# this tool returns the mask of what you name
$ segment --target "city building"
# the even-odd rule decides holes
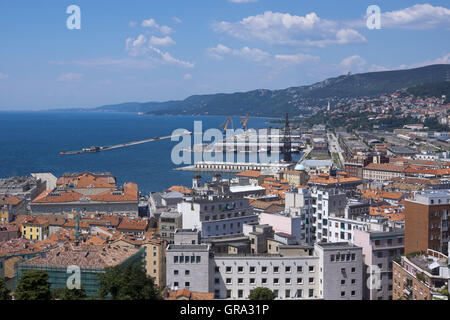
[[[41,241],[46,239],[49,235],[49,221],[44,218],[36,216],[30,216],[25,219],[22,223],[22,233],[23,237],[30,240],[34,240]]]
[[[389,230],[385,231],[367,230],[362,230],[356,229],[354,232],[354,238],[353,243],[362,248],[364,264],[364,289],[363,298],[366,300],[392,300],[393,295],[392,291],[393,287],[393,261],[400,258],[404,253],[404,230]],[[370,277],[375,278],[374,282],[370,282]],[[371,266],[377,266],[376,270]]]
[[[118,266],[123,266],[128,263],[138,262],[142,262],[144,257],[144,249],[137,249],[128,247],[116,246],[97,246],[85,245],[77,247],[69,243],[67,243],[28,260],[17,264],[16,268],[15,285],[16,287],[22,274],[29,270],[40,270],[45,272],[50,276],[48,281],[51,285],[51,290],[58,288],[65,288],[67,285],[67,280],[73,273],[68,271],[70,266],[76,266],[80,268],[81,276],[81,285],[85,291],[88,297],[97,297],[99,286],[99,280],[98,275],[104,273],[106,268]]]
[[[450,276],[448,262],[448,256],[436,251],[428,249],[421,252],[418,252],[404,256],[393,262],[393,300],[448,300],[448,286]]]
[[[450,209],[450,192],[423,192],[415,194],[414,198],[405,200],[405,235],[406,239],[405,244],[405,253],[409,253],[431,249],[442,253],[448,255],[448,216]]]
[[[134,183],[126,183],[121,187],[117,187],[115,183],[115,178],[110,174],[95,174],[87,172],[79,174],[66,174],[59,178],[55,189],[44,191],[31,202],[31,213],[39,215],[51,213],[70,213],[75,210],[76,211],[100,214],[115,214],[136,217],[138,216],[138,186]]]

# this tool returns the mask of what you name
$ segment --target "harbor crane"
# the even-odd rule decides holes
[[[230,124],[231,124],[231,129],[234,129],[234,126],[232,117],[227,117],[227,118],[223,124],[221,124],[221,128],[222,127],[224,132],[226,133],[227,130]]]
[[[242,119],[240,123],[242,124],[244,130],[247,130],[247,124],[249,120],[250,116],[248,115],[246,115],[245,118]]]

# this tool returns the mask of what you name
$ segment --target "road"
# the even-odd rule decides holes
[[[330,154],[337,153],[342,166],[343,167],[345,163],[345,159],[343,155],[343,152],[336,137],[334,133],[330,132],[327,133],[328,137],[329,145]]]

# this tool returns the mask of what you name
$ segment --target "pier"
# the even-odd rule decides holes
[[[201,161],[203,162],[198,162],[193,165],[174,169],[174,170],[179,171],[204,172],[215,172],[234,173],[238,173],[250,170],[266,172],[277,172],[285,170],[291,170],[295,167],[296,163],[286,163],[282,162],[276,163],[252,163],[230,162],[219,162]]]
[[[172,137],[176,137],[188,135],[191,135],[192,133],[188,131],[184,133],[180,134],[161,137],[156,137],[148,139],[137,141],[125,143],[109,146],[104,146],[100,147],[96,146],[91,147],[82,149],[77,151],[69,151],[67,152],[63,151],[59,154],[64,155],[71,155],[89,153],[95,153],[103,151],[113,150],[115,149],[128,147],[141,144],[157,141],[163,140],[172,139]]]

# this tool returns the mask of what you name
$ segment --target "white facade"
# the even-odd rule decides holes
[[[315,210],[313,204],[314,200],[308,188],[303,188],[293,192],[285,192],[285,211],[289,213],[291,217],[295,218],[299,217],[301,218],[300,229],[298,232],[299,236],[299,242],[311,244],[315,243],[315,234],[312,222],[313,221],[314,211]]]
[[[253,212],[253,208],[250,207],[248,199],[227,197],[223,196],[210,195],[196,198],[186,198],[182,203],[178,204],[178,210],[182,215],[182,224],[184,229],[195,229],[200,230],[203,238],[237,234],[243,234],[243,226],[245,223],[258,222],[258,218]]]
[[[325,189],[313,188],[311,192],[312,196],[315,201],[313,201],[313,205],[314,211],[313,225],[315,229],[315,237],[318,242],[322,241],[327,242],[328,240],[328,220],[331,214],[338,216],[345,217],[345,210],[347,202],[346,195],[337,189]]]

